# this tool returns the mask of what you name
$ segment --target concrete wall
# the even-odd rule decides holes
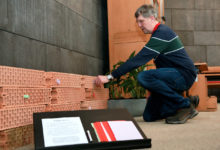
[[[107,10],[106,1],[100,0],[0,0],[0,65],[4,65],[52,71],[74,73],[92,75],[102,74],[107,71],[103,68],[108,68],[108,59]]]
[[[194,62],[207,62],[209,66],[215,66],[220,65],[219,56],[220,58],[220,0],[165,0],[165,15],[167,20],[166,23],[169,26],[178,34],[182,41],[188,53]]]

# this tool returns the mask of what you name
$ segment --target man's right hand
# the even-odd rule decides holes
[[[109,78],[108,80],[107,76],[100,75],[96,77],[98,78],[95,79],[95,83],[97,87],[101,87],[102,84],[107,83],[109,82]]]

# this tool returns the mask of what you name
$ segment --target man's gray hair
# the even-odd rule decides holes
[[[157,18],[157,13],[152,5],[149,5],[145,4],[143,5],[139,8],[137,10],[135,13],[135,17],[137,18],[141,15],[146,18],[151,16],[155,16],[153,17]]]

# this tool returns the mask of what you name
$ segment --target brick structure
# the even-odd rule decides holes
[[[0,66],[0,149],[8,150],[17,148],[18,147],[33,143],[33,127],[31,126],[33,123],[33,113],[39,112],[52,111],[69,111],[91,109],[107,109],[107,102],[109,98],[109,90],[103,87],[95,87],[94,82],[95,77],[91,76],[73,74],[56,72],[43,72],[45,71],[27,69],[12,67]],[[14,135],[15,137],[11,136]]]
[[[24,146],[28,144],[34,143],[33,129],[33,125],[26,125],[28,126],[24,126],[10,129],[2,131],[0,131],[0,149],[3,150],[8,150],[15,149],[19,147]]]

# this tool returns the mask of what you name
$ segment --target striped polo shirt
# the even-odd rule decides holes
[[[195,80],[196,76],[196,70],[192,60],[191,60],[187,54],[183,45],[179,38],[170,28],[163,24],[160,24],[157,28],[152,34],[151,38],[148,42],[136,56],[130,59],[123,64],[114,71],[112,72],[113,78],[117,78],[138,67],[145,64],[152,59],[154,59],[155,64],[157,68],[176,68],[183,76],[185,80],[188,87],[192,85]]]

